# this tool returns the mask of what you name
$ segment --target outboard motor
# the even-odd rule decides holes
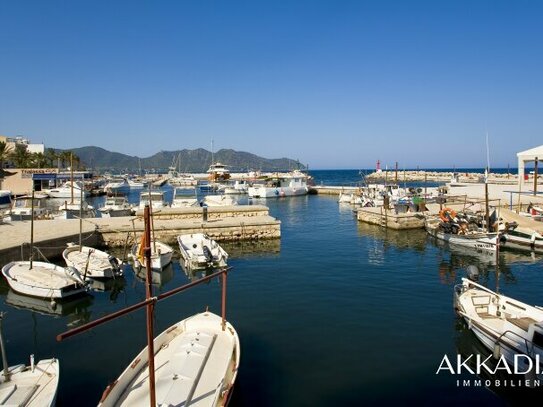
[[[108,255],[108,260],[113,270],[116,274],[120,274],[121,270],[120,271],[120,266],[117,258],[111,255],[109,257]]]
[[[203,253],[208,263],[212,264],[213,260],[213,256],[211,251],[205,244],[203,247]]]
[[[66,275],[71,278],[78,283],[84,286],[86,284],[83,278],[78,270],[74,267],[70,266],[65,268]]]
[[[467,278],[473,281],[478,281],[479,276],[479,272],[478,268],[474,265],[471,265],[467,267]]]

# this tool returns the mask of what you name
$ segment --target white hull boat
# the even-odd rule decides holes
[[[173,253],[173,249],[168,245],[159,241],[153,241],[151,244],[151,268],[155,270],[161,270],[171,263]],[[141,252],[140,247],[141,243],[138,243],[132,246],[131,254],[136,268],[146,267],[144,263],[143,265],[140,260],[139,253]]]
[[[209,207],[226,206],[230,206],[237,205],[237,201],[233,198],[231,196],[225,195],[207,195],[203,200],[203,204]]]
[[[307,176],[299,171],[294,171],[290,173],[281,175],[277,174],[265,185],[254,186],[248,188],[248,196],[254,198],[273,198],[304,195],[308,194],[307,180]]]
[[[463,277],[462,284],[455,286],[455,307],[459,315],[463,317],[468,326],[482,343],[493,352],[495,358],[503,357],[510,366],[517,364],[519,371],[526,372],[526,378],[543,380],[543,308],[531,306],[506,296],[494,292]],[[532,369],[529,369],[528,363],[533,363]],[[527,357],[521,357],[517,355],[524,355]]]
[[[145,191],[140,193],[140,198],[139,209],[144,209],[146,205],[150,205],[152,209],[158,209],[168,206],[164,199],[164,193],[161,191],[151,191],[150,194],[149,191]]]
[[[113,217],[130,216],[133,214],[133,210],[132,206],[128,202],[128,200],[124,197],[113,197],[106,199],[104,206],[98,209],[103,217]]]
[[[116,258],[103,251],[82,245],[81,251],[79,245],[70,245],[63,251],[62,255],[68,267],[74,267],[78,270],[80,274],[86,278],[114,278],[122,275],[122,271],[120,267],[120,261]]]
[[[73,182],[73,189],[72,186],[72,182],[67,182],[59,187],[44,191],[52,198],[69,198],[73,197],[79,199],[82,194],[84,198],[88,197],[89,192],[84,189],[83,185],[79,182]]]
[[[85,292],[85,284],[81,276],[77,270],[73,268],[65,268],[49,263],[34,261],[31,270],[29,261],[17,261],[9,263],[2,268],[2,273],[13,290],[22,294],[43,298],[57,299],[64,298]]]
[[[539,233],[535,231],[522,229],[515,226],[507,229],[500,237],[500,246],[504,248],[515,250],[539,253],[543,253],[543,236]]]
[[[499,243],[499,233],[491,233],[476,231],[468,231],[463,234],[456,234],[444,232],[436,221],[427,220],[425,227],[429,235],[453,245],[461,246],[473,249],[479,251],[495,252]]]
[[[183,266],[187,269],[198,269],[212,267],[217,268],[226,266],[228,258],[228,254],[226,252],[216,241],[201,233],[194,234],[187,234],[178,236],[177,238],[183,262]]]
[[[120,195],[125,195],[129,193],[131,188],[130,184],[129,183],[126,179],[121,179],[119,180],[113,180],[104,186],[104,189],[107,194],[111,196]]]
[[[174,191],[173,201],[170,207],[175,208],[192,207],[200,205],[196,196],[196,187],[176,187]]]
[[[20,221],[31,220],[33,215],[34,219],[42,218],[47,215],[48,211],[42,199],[47,197],[46,195],[42,195],[40,198],[34,197],[34,205],[32,205],[32,197],[27,195],[23,196],[15,199],[13,206],[11,210],[10,217],[11,221]]]
[[[201,406],[212,407],[225,406],[229,401],[237,375],[240,359],[240,347],[238,335],[233,326],[226,321],[224,331],[222,327],[222,318],[210,312],[205,312],[190,317],[170,327],[154,339],[155,356],[154,361],[155,369],[156,401],[158,406]],[[149,406],[149,396],[148,351],[146,346],[114,383],[106,389],[98,405],[102,407],[117,406]]]
[[[24,364],[8,367],[10,381],[6,381],[4,374],[0,375],[0,405],[7,406],[45,407],[55,405],[59,379],[59,361],[56,359],[44,359],[35,364],[33,358],[32,354],[30,366],[25,366]]]

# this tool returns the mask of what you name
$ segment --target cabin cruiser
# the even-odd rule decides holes
[[[36,219],[45,216],[48,212],[44,201],[47,196],[43,194],[34,194],[34,202],[32,202],[32,195],[26,195],[19,197],[15,199],[9,216],[12,221],[18,221],[31,220],[32,216]]]
[[[195,187],[190,187],[184,186],[186,187],[175,187],[173,199],[171,206],[173,208],[178,208],[198,206],[198,200],[196,196],[196,191]]]
[[[159,209],[167,206],[164,197],[164,192],[159,190],[154,190],[150,191],[149,190],[141,192],[140,197],[139,209],[144,209],[146,205],[150,205],[153,209]]]
[[[120,179],[114,179],[107,183],[104,187],[105,192],[110,196],[121,195],[127,195],[130,191],[131,187],[129,183],[125,177]]]
[[[229,179],[230,175],[229,171],[226,167],[226,165],[219,163],[221,162],[215,162],[217,163],[212,163],[207,171],[208,175],[209,173],[208,179],[211,181],[225,181]]]
[[[112,217],[131,216],[134,211],[132,205],[128,203],[127,197],[115,196],[117,197],[110,197],[106,199],[104,206],[98,209],[103,217]]]
[[[81,182],[77,181],[68,181],[61,186],[53,189],[45,190],[43,192],[48,194],[52,198],[69,198],[74,197],[78,198],[82,196],[85,198],[89,196],[89,192],[85,190],[84,186]]]
[[[81,217],[84,218],[96,218],[96,213],[94,207],[90,205],[84,200],[82,201],[73,201],[69,203],[66,200],[58,209],[60,214],[53,217],[59,219],[77,219]]]
[[[266,184],[259,186],[255,185],[248,188],[249,197],[256,198],[272,198],[292,196],[305,195],[308,193],[307,179],[307,175],[297,170],[286,174],[276,174],[268,180]]]

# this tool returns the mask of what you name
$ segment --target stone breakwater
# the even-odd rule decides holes
[[[386,179],[390,182],[395,181],[397,175],[398,182],[420,182],[424,181],[435,182],[450,182],[454,175],[456,177],[456,181],[462,183],[479,183],[484,181],[484,174],[471,172],[448,172],[426,171],[421,170],[417,171],[412,170],[408,171],[398,170],[381,170],[383,171],[374,172],[366,176],[367,181],[382,181]],[[507,174],[489,173],[489,182],[494,183],[513,184],[517,183],[517,174]],[[533,180],[533,176],[529,179]]]

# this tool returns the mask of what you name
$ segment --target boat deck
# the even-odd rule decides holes
[[[40,262],[34,262],[33,268],[29,270],[29,262],[17,262],[12,264],[7,271],[7,273],[10,277],[19,282],[24,282],[23,284],[30,286],[38,287],[42,289],[58,290],[64,287],[74,285],[75,281],[67,275],[57,269],[50,267],[40,265]]]
[[[179,335],[167,344],[163,345],[155,355],[156,387],[156,400],[158,405],[209,406],[213,406],[219,398],[223,389],[223,381],[230,364],[233,348],[232,341],[225,335],[202,332],[194,332],[183,335]],[[144,368],[125,392],[119,404],[128,405],[149,405],[148,369]],[[176,330],[182,330],[176,326]]]

